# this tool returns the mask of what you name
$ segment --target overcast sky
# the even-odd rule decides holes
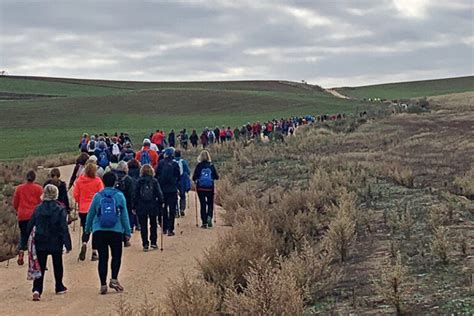
[[[470,75],[474,73],[473,49],[474,44],[473,0],[341,0],[273,1],[266,0],[204,1],[193,0],[185,1],[119,1],[115,0],[101,1],[74,0],[46,1],[0,0],[0,70],[5,70],[12,75],[27,75],[156,81],[257,79],[304,80],[327,87]]]

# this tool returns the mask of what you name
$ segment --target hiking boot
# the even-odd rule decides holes
[[[131,247],[131,245],[130,241],[125,241],[124,243],[124,247]]]
[[[148,252],[149,248],[149,246],[147,245],[145,246],[143,246],[143,250],[144,252]]]
[[[19,251],[18,257],[17,261],[18,265],[22,266],[24,263],[24,251]]]
[[[80,251],[79,255],[79,259],[80,261],[84,261],[86,256],[87,246],[86,244],[83,244]]]
[[[34,291],[33,293],[33,297],[32,300],[35,301],[40,301],[41,297],[40,293],[38,291]]]
[[[99,259],[98,253],[97,252],[93,252],[91,257],[91,261],[98,261]]]
[[[169,231],[167,235],[170,236],[175,236],[175,233],[170,231],[170,233]]]
[[[62,288],[56,290],[56,294],[59,295],[66,294],[68,290],[64,285]]]
[[[118,292],[123,292],[124,288],[121,285],[117,279],[110,279],[109,286],[111,288]]]
[[[158,246],[156,244],[152,244],[151,247],[152,250],[154,250],[158,249]]]
[[[201,228],[206,229],[208,228],[207,225],[208,224],[203,224],[202,223]]]
[[[210,229],[213,225],[212,221],[212,217],[208,217],[207,224],[207,225]]]
[[[100,288],[100,292],[98,292],[102,295],[105,295],[107,293],[108,289],[107,285],[102,285]]]
[[[185,216],[185,212],[183,211],[181,211],[180,214],[183,218]]]

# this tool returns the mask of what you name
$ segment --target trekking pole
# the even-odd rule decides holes
[[[197,189],[196,187],[195,196],[195,211],[196,223],[196,227],[200,226],[198,224],[198,213],[197,198]]]
[[[213,204],[214,212],[213,216],[214,218],[214,224],[218,223],[217,222],[217,205],[215,201],[217,200],[215,199],[213,199],[213,202],[214,206]],[[218,192],[216,187],[215,192],[216,197],[217,199],[217,194]]]
[[[163,216],[161,219],[161,240],[160,244],[161,248],[160,250],[162,253],[163,249],[163,243],[164,233],[163,220]]]

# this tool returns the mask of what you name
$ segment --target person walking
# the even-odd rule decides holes
[[[73,186],[76,180],[82,173],[85,165],[89,158],[90,157],[88,153],[84,152],[80,154],[76,160],[76,163],[74,169],[70,178],[69,183],[68,190],[70,190]]]
[[[121,261],[123,248],[123,234],[127,241],[130,239],[131,233],[126,202],[124,195],[118,190],[114,188],[117,179],[115,173],[109,172],[104,174],[103,181],[105,188],[94,196],[87,215],[85,232],[89,235],[92,231],[92,235],[93,241],[97,247],[99,259],[98,266],[98,271],[100,282],[100,294],[105,295],[108,290],[107,283],[109,252],[109,248],[111,253],[111,278],[108,286],[118,292],[123,292],[124,288],[118,281],[118,277],[121,265]]]
[[[41,196],[43,193],[43,189],[39,184],[35,183],[36,177],[36,173],[32,170],[26,174],[26,183],[17,186],[14,192],[13,199],[13,207],[16,211],[17,218],[20,231],[20,241],[18,247],[18,258],[17,262],[20,266],[24,264],[24,252],[26,249],[26,245],[29,235],[27,230],[28,228],[28,224],[33,214],[34,210],[41,202]]]
[[[158,164],[158,155],[156,151],[150,149],[151,143],[149,139],[144,139],[143,144],[143,148],[136,154],[136,158],[140,163],[142,166],[146,164],[150,164],[155,170]]]
[[[174,225],[177,208],[177,200],[178,184],[180,177],[180,172],[178,164],[172,159],[175,151],[171,146],[164,151],[164,158],[158,165],[155,176],[159,183],[163,192],[164,200],[164,205],[160,217],[161,223],[163,223],[162,231],[167,232],[168,236],[174,236]]]
[[[180,143],[181,147],[185,150],[187,150],[188,146],[189,137],[186,130],[187,129],[183,129],[180,136]]]
[[[88,151],[88,149],[89,137],[87,133],[84,133],[83,136],[82,136],[78,147],[79,147],[80,152],[84,152],[87,153]]]
[[[129,171],[127,163],[123,161],[120,161],[115,169],[111,171],[116,174],[117,181],[114,187],[123,193],[125,198],[127,207],[129,220],[129,224],[133,233],[133,228],[136,226],[135,217],[133,213],[134,191],[134,181],[128,174]],[[124,241],[124,246],[129,247],[131,242],[128,241]]]
[[[200,201],[202,228],[212,227],[212,223],[214,204],[214,181],[219,179],[219,177],[216,169],[212,162],[210,154],[207,150],[203,150],[200,154],[198,159],[198,163],[194,171],[192,179],[196,185],[196,190]]]
[[[135,153],[133,150],[132,145],[128,142],[124,144],[122,151],[119,157],[119,161],[123,161],[127,162],[135,158]]]
[[[44,187],[43,201],[34,211],[33,215],[28,224],[27,232],[28,236],[34,230],[33,236],[36,255],[39,265],[41,274],[36,276],[33,283],[33,301],[39,301],[43,292],[43,284],[46,268],[48,254],[52,257],[55,281],[55,290],[56,294],[65,294],[67,290],[63,283],[63,262],[62,258],[64,247],[68,254],[72,249],[71,240],[67,225],[66,212],[62,205],[56,201],[58,199],[59,191],[57,187],[53,184],[49,184]],[[22,247],[26,247],[26,241],[22,240]],[[31,258],[34,253],[30,253]]]
[[[176,137],[174,129],[172,129],[168,135],[168,143],[169,147],[175,147],[176,141]]]
[[[191,135],[190,137],[190,141],[192,145],[193,148],[196,148],[198,143],[199,136],[197,134],[196,130],[193,130]]]
[[[157,217],[160,210],[160,206],[163,202],[163,194],[158,181],[154,177],[154,169],[149,165],[143,165],[140,171],[141,175],[135,188],[135,200],[134,205],[137,216],[140,223],[140,228],[143,249],[146,253],[149,249],[151,243],[151,250],[157,249]],[[148,237],[148,223],[150,227],[150,234]]]
[[[65,210],[68,215],[71,211],[71,210],[69,202],[68,191],[66,185],[66,183],[60,179],[61,175],[60,170],[57,168],[52,168],[49,174],[49,179],[45,182],[44,187],[49,184],[51,184],[55,185],[58,189],[58,196],[57,200]]]
[[[190,175],[190,171],[188,163],[185,159],[182,158],[181,150],[176,150],[174,155],[174,159],[177,163],[179,167],[180,173],[180,177],[178,185],[178,190],[179,204],[178,202],[179,210],[179,216],[184,216],[186,207],[186,194],[190,191],[191,187]]]
[[[97,165],[93,163],[88,163],[84,170],[84,174],[80,176],[76,182],[73,193],[75,201],[78,203],[79,211],[79,215],[81,226],[83,229],[83,233],[81,238],[82,242],[79,258],[82,262],[85,260],[87,245],[90,235],[86,233],[86,220],[90,206],[96,193],[101,191],[104,186],[102,180],[96,175],[97,169]],[[98,258],[97,248],[92,239],[92,248],[93,250],[91,260],[95,262]]]
[[[100,140],[96,149],[93,154],[97,157],[97,162],[98,166],[102,168],[105,171],[110,164],[112,155],[107,147],[105,142],[104,140]]]
[[[208,145],[208,134],[206,130],[203,130],[202,134],[201,132],[200,140],[203,147],[203,149],[207,149],[206,148]]]

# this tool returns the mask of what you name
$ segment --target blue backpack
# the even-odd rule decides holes
[[[83,138],[81,142],[81,143],[80,147],[81,151],[87,152],[88,142],[89,141],[85,138]]]
[[[110,163],[108,157],[107,153],[105,149],[104,149],[99,152],[98,162],[96,163],[105,170],[109,164]]]
[[[200,176],[198,180],[198,183],[199,187],[204,188],[213,188],[214,184],[214,181],[212,176],[212,172],[211,168],[207,167],[201,170]]]
[[[100,226],[104,228],[111,228],[115,226],[118,221],[118,212],[114,196],[116,192],[111,193],[113,194],[108,194],[103,191],[99,193],[101,196],[100,207],[98,215],[99,219]]]
[[[149,152],[150,151],[143,150],[141,155],[140,162],[142,166],[146,164],[151,164],[151,158]]]

